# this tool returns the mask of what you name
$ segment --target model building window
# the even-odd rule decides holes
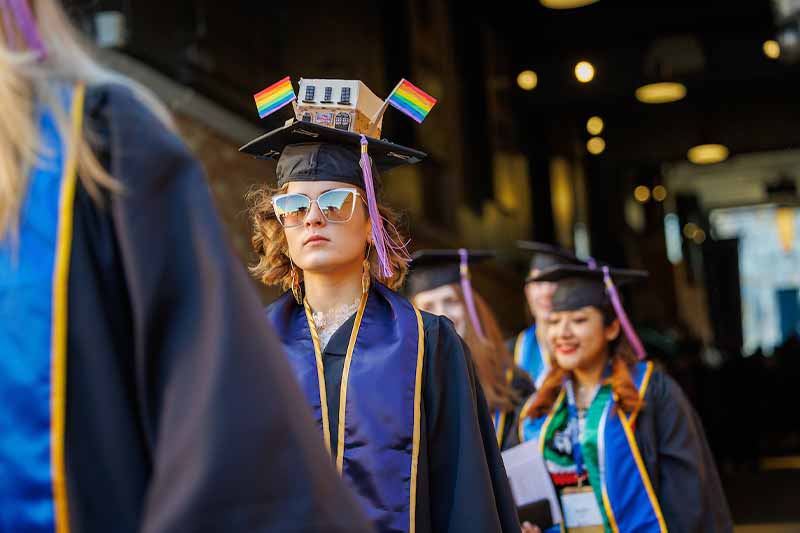
[[[351,117],[349,113],[344,112],[336,113],[334,124],[334,128],[342,130],[349,131],[351,122]]]
[[[315,86],[311,85],[310,85],[306,87],[304,102],[314,102],[315,92]]]
[[[324,97],[322,103],[331,103],[333,102],[332,98],[332,94],[333,88],[331,87],[325,87],[324,92]]]
[[[351,92],[351,88],[349,87],[342,87],[341,92],[339,104],[350,104]]]
[[[304,112],[301,120],[304,122],[312,122],[312,116],[310,112]]]

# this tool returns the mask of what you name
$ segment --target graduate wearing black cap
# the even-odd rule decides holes
[[[575,255],[561,248],[548,244],[530,241],[517,241],[517,247],[532,254],[524,289],[528,308],[534,320],[533,324],[508,341],[508,346],[514,356],[515,364],[529,374],[534,383],[538,386],[549,368],[549,357],[547,348],[544,342],[545,319],[551,308],[551,300],[556,284],[552,282],[536,281],[535,277],[544,270],[560,264],[584,264]]]
[[[252,196],[254,230],[253,243],[260,262],[251,270],[262,282],[290,289],[266,310],[280,338],[337,469],[358,496],[362,507],[379,532],[517,532],[519,525],[486,404],[465,346],[448,320],[419,311],[396,291],[407,273],[408,256],[393,213],[376,199],[377,172],[423,159],[423,153],[366,135],[375,125],[353,131],[335,129],[312,122],[296,121],[263,136],[241,149],[260,157],[277,157],[278,190],[264,189]]]
[[[541,272],[535,280],[557,282],[547,326],[547,341],[553,349],[552,365],[539,389],[523,408],[519,434],[522,441],[537,440],[553,483],[558,493],[567,528],[586,527],[580,531],[629,531],[652,532],[679,531],[731,532],[732,523],[720,481],[697,415],[678,385],[668,376],[653,368],[653,364],[643,360],[644,352],[622,306],[615,283],[630,283],[647,277],[645,272],[563,264]]]
[[[476,366],[478,377],[493,416],[498,445],[503,450],[515,432],[513,412],[522,399],[527,398],[533,391],[533,385],[527,374],[515,367],[512,356],[505,345],[496,318],[483,298],[472,288],[468,266],[495,256],[493,251],[459,249],[455,250],[422,250],[413,254],[405,292],[421,310],[446,317],[452,320],[458,333],[466,342]]]

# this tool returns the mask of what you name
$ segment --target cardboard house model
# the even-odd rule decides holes
[[[384,101],[375,95],[365,84],[358,80],[306,79],[300,79],[297,100],[293,103],[297,120],[361,134],[368,134],[379,138],[382,124],[382,114],[378,117],[376,127],[370,132],[370,121],[382,108]]]

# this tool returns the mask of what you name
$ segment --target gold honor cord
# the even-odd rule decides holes
[[[77,84],[74,90],[71,108],[72,126],[69,139],[64,141],[68,151],[64,164],[59,203],[59,216],[53,284],[52,334],[51,385],[51,461],[56,533],[70,533],[66,481],[65,448],[66,404],[66,384],[68,309],[68,285],[73,227],[73,211],[77,177],[77,155],[83,120],[83,108],[85,89],[84,84]]]
[[[410,482],[409,533],[415,533],[416,525],[416,501],[418,470],[418,464],[420,448],[421,428],[421,412],[424,352],[424,330],[421,313],[415,306],[414,309],[417,319],[418,333],[418,340],[417,359],[415,383],[414,418],[414,423],[412,447],[411,476]]]
[[[347,392],[349,377],[349,373],[356,341],[360,328],[363,316],[369,293],[369,290],[363,292],[349,341],[345,359],[340,389],[339,416],[338,427],[336,468],[341,476],[343,470],[345,427],[346,406]]]
[[[324,375],[324,368],[317,330],[313,320],[310,307],[306,299],[304,299],[304,308],[312,339],[315,354],[318,383],[324,442],[327,450],[332,456],[332,451],[330,439],[327,399]]]

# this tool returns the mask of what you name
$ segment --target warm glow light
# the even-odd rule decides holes
[[[674,102],[683,99],[686,95],[686,87],[682,84],[674,82],[663,82],[644,85],[635,90],[635,95],[638,100],[644,103],[653,104],[658,104]]]
[[[662,202],[666,199],[667,195],[667,190],[663,185],[658,185],[653,188],[652,194],[654,199],[658,202]]]
[[[586,145],[587,149],[591,154],[595,155],[599,155],[605,150],[606,144],[603,138],[599,137],[593,137],[588,140]]]
[[[530,70],[527,70],[520,72],[517,78],[517,82],[520,88],[524,90],[533,90],[537,86],[538,82],[538,76],[534,71]]]
[[[726,146],[719,144],[705,144],[695,146],[689,149],[687,153],[687,157],[690,162],[698,165],[719,163],[727,159],[729,155],[729,151]]]
[[[773,40],[768,40],[763,43],[763,51],[765,55],[771,59],[778,59],[781,53],[781,49],[780,45],[777,41]]]
[[[694,243],[699,245],[703,243],[706,239],[706,234],[704,230],[698,228],[694,235],[692,239]]]
[[[589,5],[595,3],[600,0],[540,0],[540,3],[545,7],[552,9],[570,9],[577,8]]]
[[[695,235],[700,229],[695,223],[689,222],[684,226],[683,231],[684,236],[688,239],[694,239]]]
[[[646,203],[650,199],[651,193],[649,187],[642,185],[640,185],[635,188],[634,193],[634,198],[640,203]]]
[[[575,65],[574,72],[577,80],[583,83],[588,83],[594,78],[595,74],[595,68],[590,62],[586,61],[580,61]]]
[[[602,119],[598,116],[593,116],[588,119],[586,126],[588,133],[595,136],[601,134],[604,128],[604,123]]]

